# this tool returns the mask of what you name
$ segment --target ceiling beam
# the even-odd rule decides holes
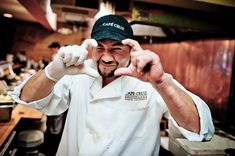
[[[43,9],[41,5],[35,0],[30,0],[30,2],[27,0],[18,0],[21,5],[23,5],[34,18],[43,26],[47,29],[51,31],[55,31],[56,28],[57,27],[52,24],[52,21],[49,21],[48,17],[45,15],[47,15],[45,11]]]

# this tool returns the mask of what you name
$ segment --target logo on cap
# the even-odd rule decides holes
[[[120,24],[117,24],[112,22],[110,23],[103,23],[102,26],[109,26],[117,28],[123,31],[124,31],[124,27],[119,25]]]

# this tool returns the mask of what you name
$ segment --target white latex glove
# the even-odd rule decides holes
[[[89,46],[95,47],[98,45],[97,44],[96,40],[92,39],[86,39],[81,46],[74,45],[72,46],[68,46],[60,48],[54,60],[46,66],[45,71],[47,78],[48,78],[54,81],[57,81],[65,75],[88,74],[87,75],[94,77],[99,77],[99,76],[98,72],[90,67],[86,67],[86,65],[82,63],[87,59],[88,54],[88,50],[87,50]]]

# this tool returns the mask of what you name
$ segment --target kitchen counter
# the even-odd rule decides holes
[[[171,151],[174,155],[187,156],[215,156],[213,155],[219,156],[223,156],[227,154],[226,151],[229,150],[230,150],[230,152],[234,152],[235,148],[235,138],[232,136],[221,131],[217,131],[211,140],[211,141],[200,142],[192,141],[188,141],[187,139],[183,138],[175,138],[170,136],[169,139],[169,151]],[[233,155],[235,153],[231,154]]]
[[[17,104],[13,110],[12,112],[12,116],[10,121],[8,122],[1,122],[0,125],[0,148],[4,143],[5,141],[14,129],[19,122],[21,118],[25,118],[39,120],[43,117],[43,113],[36,110],[32,108],[26,107],[20,104]]]

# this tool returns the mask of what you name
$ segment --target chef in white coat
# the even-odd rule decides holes
[[[192,93],[188,91],[169,75],[163,69],[158,55],[151,51],[142,49],[139,43],[133,39],[133,32],[129,24],[123,17],[116,15],[107,15],[98,19],[94,25],[91,35],[91,39],[85,40],[81,46],[75,45],[60,48],[57,56],[44,70],[40,71],[24,82],[17,87],[11,95],[18,102],[37,109],[49,115],[54,115],[62,113],[68,109],[67,117],[61,141],[57,153],[58,156],[73,156],[77,155],[84,156],[143,156],[158,155],[160,146],[160,122],[164,114],[169,114],[169,119],[173,124],[174,129],[187,139],[196,141],[209,140],[212,138],[214,131],[210,110],[204,101]],[[92,47],[92,59],[87,59],[88,47]]]

